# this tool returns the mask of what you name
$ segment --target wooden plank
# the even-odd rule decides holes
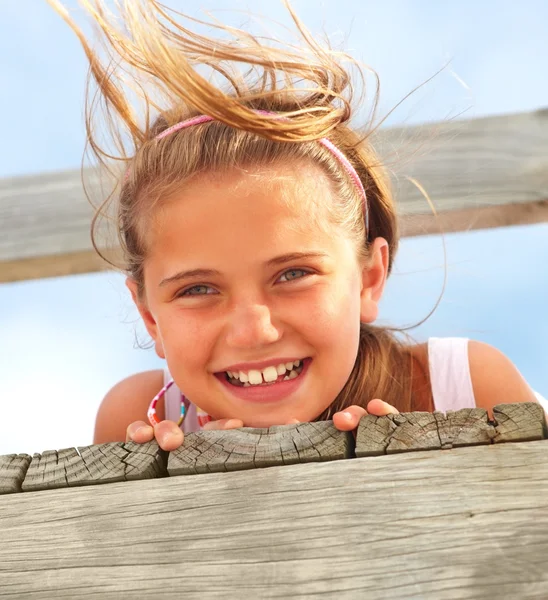
[[[487,410],[477,409],[463,409],[456,411],[449,411],[446,413],[436,412],[435,415],[440,437],[441,449],[447,449],[475,445],[491,444],[496,434],[496,429],[493,423],[489,421]]]
[[[484,409],[465,409],[447,414],[422,412],[406,413],[381,417],[366,415],[360,420],[355,442],[352,432],[340,432],[331,421],[303,423],[265,428],[242,428],[224,431],[204,431],[188,434],[183,445],[169,454],[161,450],[155,441],[146,444],[114,443],[44,452],[32,455],[11,455],[0,457],[0,493],[24,492],[146,478],[244,470],[309,462],[319,462],[413,451],[446,449],[470,445],[539,440],[548,437],[543,408],[535,403],[496,405],[493,412],[496,420],[491,423]]]
[[[490,600],[497,598],[545,599],[548,586],[548,480],[547,441],[537,441],[462,448],[440,452],[420,452],[333,462],[301,464],[246,471],[158,479],[12,495],[0,496],[2,543],[0,547],[0,590],[11,599],[46,600],[52,598],[116,600],[128,597],[201,600],[228,598],[367,598],[371,600]]]
[[[382,158],[394,173],[394,189],[402,220],[402,235],[415,235],[438,232],[441,226],[444,231],[457,231],[522,223],[531,223],[548,220],[548,109],[525,113],[422,125],[413,127],[381,129],[372,139]],[[105,263],[93,257],[89,231],[92,210],[83,193],[80,170],[0,179],[0,282],[94,271],[106,267]],[[100,190],[100,182],[92,171],[85,172],[93,200],[99,202],[104,195]],[[406,177],[415,178],[426,189],[440,216],[439,221],[432,214],[427,202],[417,189]]]
[[[167,470],[171,476],[250,469],[309,462],[328,461],[354,457],[354,439],[351,432],[343,432],[336,429],[331,421],[325,421],[264,428],[242,428],[224,431],[205,431],[187,434],[183,446],[169,453]]]
[[[118,442],[77,448],[71,448],[34,454],[22,485],[22,492],[44,490],[65,487],[90,485],[166,476],[166,465],[167,456],[154,441],[147,444],[137,444],[133,442],[124,443]]]
[[[511,205],[537,203],[548,200],[548,108],[531,112],[421,125],[408,128],[389,128],[381,130],[375,145],[383,160],[394,170],[395,184],[394,191],[403,216],[432,214],[420,190],[405,177],[412,177],[424,186],[439,213]],[[477,228],[472,222],[470,228]]]
[[[420,214],[402,215],[400,219],[401,237],[408,237],[445,233],[450,233],[467,231],[479,229],[487,229],[521,225],[527,225],[548,222],[548,200],[516,204],[505,204],[498,206],[483,206],[439,212],[436,216],[429,214]]]
[[[360,419],[356,437],[356,456],[361,457],[414,451],[447,449],[471,445],[538,440],[546,438],[546,423],[544,409],[537,403],[500,404],[493,408],[494,421],[489,421],[488,414],[484,409],[465,409],[443,413],[414,412],[378,417],[366,415]]]
[[[493,410],[497,434],[494,438],[495,443],[507,442],[540,440],[547,437],[547,425],[543,408],[539,404],[533,403],[525,403],[521,404],[503,404],[495,406]]]
[[[357,430],[355,451],[357,457],[373,456],[411,450],[428,450],[441,448],[434,414],[425,412],[417,412],[405,414],[391,415],[383,417],[377,417],[373,415],[364,415],[361,419]]]
[[[9,455],[0,456],[0,494],[7,494],[22,491],[21,488],[23,482],[29,465],[31,461],[31,457],[27,454],[11,454]]]
[[[0,262],[0,282],[11,282],[62,276],[73,275],[102,271],[106,269],[107,265],[94,250],[75,252],[64,254],[58,254]]]

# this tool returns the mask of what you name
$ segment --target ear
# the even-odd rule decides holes
[[[165,359],[165,354],[162,343],[157,324],[153,315],[150,311],[146,303],[145,299],[140,296],[138,289],[138,285],[136,281],[128,277],[126,280],[126,285],[130,291],[132,298],[140,314],[148,333],[152,338],[154,340],[156,353],[161,358]]]
[[[388,272],[389,260],[389,249],[388,242],[384,239],[379,237],[375,239],[371,247],[371,256],[362,270],[362,277],[360,321],[364,323],[372,323],[378,318],[378,304],[383,294]]]

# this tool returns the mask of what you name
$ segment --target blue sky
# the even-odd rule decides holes
[[[336,43],[346,38],[345,48],[378,71],[381,81],[381,115],[451,59],[450,67],[396,110],[388,121],[389,125],[524,111],[548,106],[548,80],[544,75],[548,61],[548,40],[544,30],[548,19],[548,3],[541,0],[438,3],[426,1],[293,0],[298,13],[312,30],[318,33],[322,25]],[[162,365],[152,351],[133,349],[134,329],[141,331],[120,275],[109,273],[0,285],[0,328],[4,342],[0,350],[0,394],[3,409],[13,420],[0,419],[0,453],[33,452],[91,443],[95,411],[108,388],[129,373]],[[448,285],[440,306],[427,323],[414,332],[418,337],[458,335],[484,340],[506,351],[534,387],[548,396],[548,321],[544,308],[548,303],[548,224],[447,235]],[[79,167],[84,143],[82,112],[86,62],[74,37],[44,1],[2,2],[0,28],[0,177]],[[440,238],[427,237],[404,240],[382,307],[382,320],[399,326],[421,319],[436,301],[443,279],[443,254]],[[247,9],[282,20],[284,13],[277,2],[203,1],[199,3],[225,21],[227,8]],[[171,5],[199,14],[189,3],[171,1]],[[236,26],[246,21],[241,13],[227,21]]]

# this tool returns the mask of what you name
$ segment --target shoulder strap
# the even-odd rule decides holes
[[[180,406],[182,392],[175,382],[166,392],[164,397],[165,415],[166,419],[178,422],[180,415]],[[200,430],[202,424],[197,413],[197,407],[185,397],[185,403],[186,413],[181,427],[184,433],[188,433]],[[172,378],[167,367],[164,371],[164,385],[166,385]]]
[[[165,418],[168,420],[178,421],[180,414],[180,399],[181,393],[175,382],[166,392],[164,396],[164,406]],[[172,379],[169,371],[166,367],[164,370],[164,386]]]
[[[471,378],[468,355],[468,338],[428,338],[428,356],[430,376],[435,410],[443,412],[450,410],[456,410],[476,407]]]

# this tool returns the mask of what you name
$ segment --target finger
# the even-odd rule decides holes
[[[243,427],[243,421],[238,419],[233,419],[229,418],[227,419],[221,419],[208,422],[203,427],[204,430],[222,430],[238,428]]]
[[[287,425],[293,424],[297,424],[301,423],[301,421],[295,418],[291,418],[286,424]]]
[[[174,421],[164,420],[154,426],[154,434],[159,446],[164,450],[169,451],[175,450],[183,444],[184,434]]]
[[[342,411],[335,413],[333,417],[333,421],[336,428],[342,431],[347,431],[355,429],[358,425],[360,420],[363,415],[367,414],[367,411],[362,407],[354,405],[346,408]]]
[[[377,416],[383,416],[391,414],[399,414],[399,412],[396,408],[389,404],[379,399],[373,399],[368,403],[367,408],[367,413]]]
[[[126,434],[126,442],[133,441],[137,443],[143,443],[150,442],[154,437],[154,431],[152,427],[143,421],[137,421],[132,423],[127,427]]]

